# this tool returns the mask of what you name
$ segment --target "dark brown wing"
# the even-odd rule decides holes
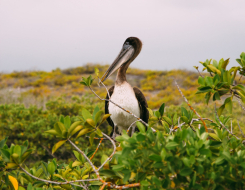
[[[112,126],[113,129],[111,134],[110,135],[111,137],[114,131],[114,124],[110,117],[108,117],[107,119],[107,123],[108,122],[110,126]],[[105,101],[105,114],[109,114],[109,102],[107,101]],[[111,95],[112,95],[114,90],[114,86],[112,86],[108,91],[111,97]],[[109,99],[109,97],[107,93],[106,99]]]
[[[133,89],[135,93],[136,99],[138,100],[140,108],[140,118],[147,123],[148,123],[149,115],[149,113],[147,107],[148,109],[148,105],[145,97],[141,91],[136,87],[133,88]]]

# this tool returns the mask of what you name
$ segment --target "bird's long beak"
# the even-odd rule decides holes
[[[128,62],[133,55],[134,53],[134,49],[131,45],[127,45],[127,47],[125,48],[123,47],[119,54],[112,64],[110,66],[101,79],[101,82],[105,81],[108,77],[109,77],[118,69],[125,63]]]

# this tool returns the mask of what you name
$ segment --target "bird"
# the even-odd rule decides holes
[[[107,94],[106,99],[109,99],[134,114],[145,122],[148,123],[149,114],[147,101],[141,90],[136,87],[132,87],[127,81],[126,76],[126,72],[129,66],[133,61],[137,57],[141,51],[142,47],[142,43],[140,39],[136,37],[128,37],[125,41],[119,54],[114,61],[109,67],[102,77],[100,82],[103,82],[109,77],[117,70],[116,80],[115,81],[115,85],[109,89]],[[138,119],[126,112],[120,108],[109,101],[105,101],[105,114],[112,114],[107,119],[108,123],[113,129],[110,136],[115,139],[115,137],[122,134],[123,130],[127,130],[131,124]],[[135,129],[135,123],[132,128]],[[131,134],[134,132],[132,130]]]

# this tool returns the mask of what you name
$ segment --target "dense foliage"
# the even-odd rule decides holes
[[[234,115],[235,110],[231,116],[232,108],[239,105],[244,109],[243,105],[245,97],[244,85],[238,84],[241,79],[236,79],[238,70],[240,74],[239,78],[244,75],[245,61],[245,53],[242,53],[238,62],[240,66],[226,70],[229,60],[222,59],[218,62],[209,60],[201,63],[211,76],[203,75],[195,77],[199,83],[194,85],[197,93],[205,93],[205,97],[197,95],[207,103],[212,98],[214,102],[221,101],[221,105],[216,114],[212,107],[209,111],[213,114],[211,119],[206,117],[207,109],[196,109],[203,118],[199,118],[197,113],[189,103],[184,107],[179,105],[177,110],[167,106],[163,103],[158,110],[150,109],[149,126],[146,127],[138,121],[137,125],[139,132],[129,136],[126,131],[116,138],[117,144],[116,153],[114,154],[113,142],[107,135],[110,131],[106,126],[106,119],[109,115],[104,115],[102,109],[103,102],[97,106],[94,102],[94,98],[89,96],[82,99],[75,97],[70,102],[60,99],[48,101],[46,105],[47,111],[32,105],[28,108],[22,105],[6,104],[0,106],[0,124],[2,140],[0,142],[0,189],[50,189],[100,189],[121,186],[117,188],[128,187],[146,189],[243,189],[245,184],[244,174],[245,164],[245,148],[243,143],[244,133],[238,133],[240,124],[231,121],[240,118],[238,114]],[[91,88],[96,88],[91,76],[83,78],[82,84],[85,85],[84,89]],[[102,146],[97,153],[98,138],[108,138],[102,142]],[[77,74],[75,70],[61,71],[67,75]],[[27,162],[33,161],[38,158],[43,160],[32,166]],[[152,76],[153,72],[149,72],[146,77]],[[97,90],[94,91],[100,95],[105,95]],[[239,104],[234,103],[235,98],[239,100]],[[37,148],[39,144],[45,151]],[[53,158],[57,153],[59,160]],[[223,103],[221,96],[226,98]],[[60,69],[53,72],[60,73]],[[184,97],[187,93],[183,89]],[[60,85],[57,80],[55,85]],[[194,94],[189,94],[188,99]],[[157,81],[160,76],[156,75]],[[162,77],[167,74],[163,72]],[[49,156],[45,157],[48,151]],[[85,72],[82,68],[80,72]],[[76,180],[86,180],[81,182]],[[153,132],[154,128],[158,131]]]

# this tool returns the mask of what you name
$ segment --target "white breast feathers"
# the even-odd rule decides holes
[[[133,88],[126,82],[122,83],[124,84],[119,85],[115,85],[114,91],[111,97],[111,100],[127,110],[133,113],[138,117],[140,117],[140,110],[138,101],[136,98]],[[111,103],[109,103],[109,113],[111,114],[111,118],[115,125],[117,125],[119,133],[122,133],[122,129],[127,130],[130,125],[135,121],[136,121],[136,118],[131,115],[120,108]]]

